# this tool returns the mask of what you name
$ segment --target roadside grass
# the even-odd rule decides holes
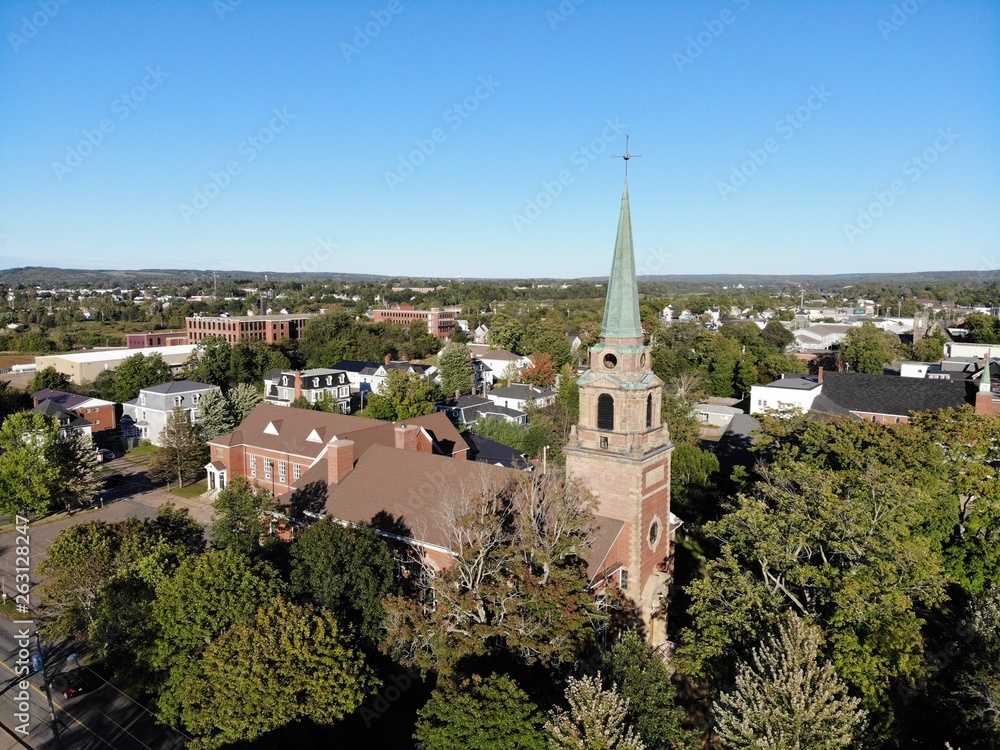
[[[23,620],[32,618],[31,612],[23,613],[18,611],[14,597],[8,594],[6,600],[0,601],[0,616],[8,620]]]
[[[181,498],[190,499],[196,498],[207,491],[207,479],[203,479],[193,484],[189,484],[179,489],[175,488],[173,484],[168,485],[171,494]]]
[[[143,443],[135,448],[128,450],[123,457],[128,460],[139,463],[146,463],[150,458],[155,450],[155,446],[149,443]]]

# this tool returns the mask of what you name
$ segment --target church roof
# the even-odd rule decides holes
[[[605,312],[601,338],[642,338],[643,334],[639,311],[638,296],[629,204],[628,187],[626,180],[623,195],[617,235],[611,272],[609,278]]]

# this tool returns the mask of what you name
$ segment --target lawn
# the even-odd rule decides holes
[[[128,450],[123,457],[133,462],[144,463],[149,460],[150,457],[155,449],[155,446],[149,443],[143,443],[135,448]]]
[[[190,499],[198,497],[207,491],[207,480],[203,479],[193,484],[186,485],[179,489],[170,489],[171,494],[186,499]]]

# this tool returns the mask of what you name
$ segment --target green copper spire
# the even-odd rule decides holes
[[[642,343],[643,333],[640,318],[631,226],[627,178],[623,194],[617,235],[611,272],[609,278],[603,327],[601,334],[601,339],[637,339]]]

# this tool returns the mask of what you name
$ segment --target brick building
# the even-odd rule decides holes
[[[618,586],[638,606],[651,643],[656,647],[666,641],[665,603],[670,579],[673,535],[678,523],[670,513],[671,443],[666,425],[661,422],[662,381],[652,372],[649,346],[645,345],[639,310],[627,183],[623,195],[600,342],[590,349],[589,369],[580,377],[580,416],[565,448],[567,476],[580,480],[598,497],[597,515],[617,520],[621,527],[593,586]]]
[[[128,349],[140,349],[152,347],[188,345],[188,334],[184,331],[154,331],[156,332],[134,333],[126,334],[126,345]]]
[[[186,318],[186,332],[188,344],[196,344],[206,337],[215,336],[221,337],[231,344],[251,340],[273,343],[289,339],[299,339],[308,321],[316,315],[304,313],[302,314],[286,314],[239,316],[196,316]]]
[[[406,326],[410,325],[414,320],[426,321],[428,333],[442,339],[449,338],[454,334],[456,327],[456,315],[454,311],[435,308],[429,310],[415,310],[408,306],[399,306],[389,309],[372,310],[375,322],[383,322]]]
[[[90,434],[96,436],[103,432],[108,432],[116,430],[116,406],[113,402],[50,389],[44,389],[32,394],[33,403],[36,408],[45,401],[50,401],[59,406],[75,413],[80,417],[88,421],[91,425]]]

